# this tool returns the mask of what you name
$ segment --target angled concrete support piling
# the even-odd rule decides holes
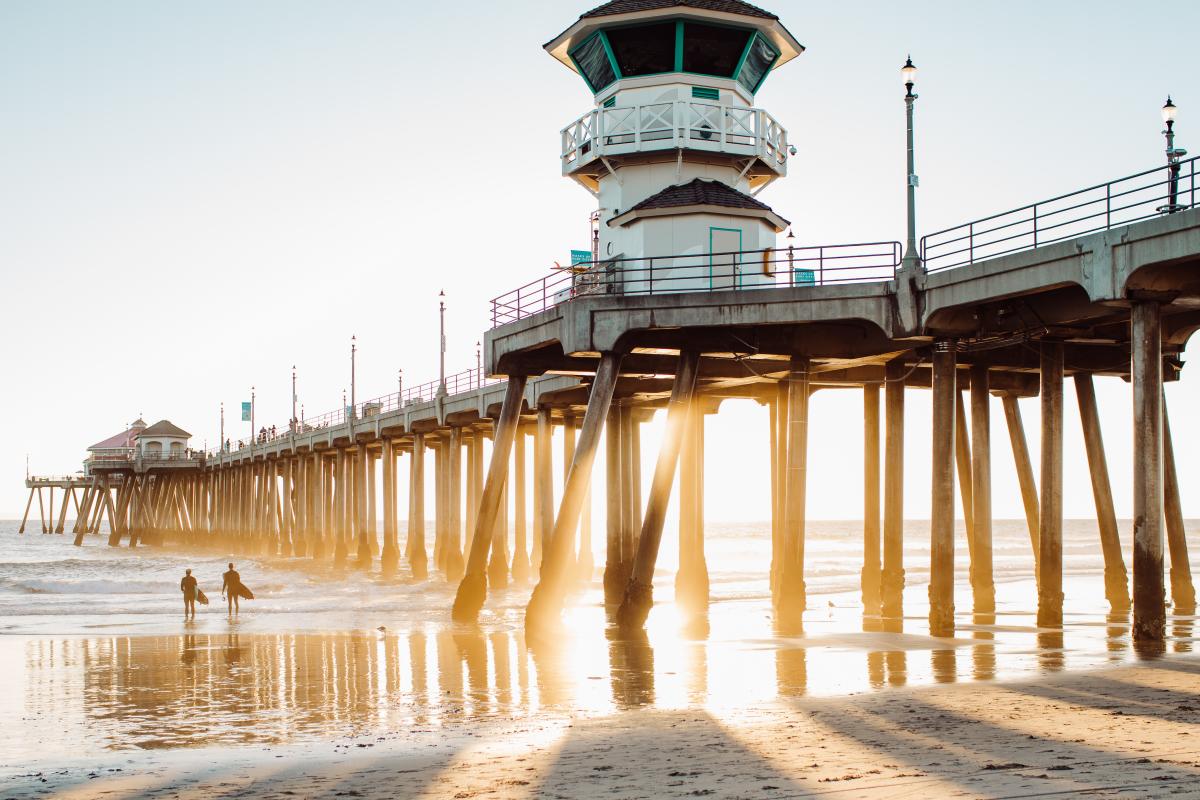
[[[935,343],[932,358],[932,399],[931,554],[929,596],[929,613],[930,631],[933,636],[951,636],[954,631],[954,463],[956,451],[956,353],[954,340],[940,340]]]
[[[549,541],[544,543],[543,561],[540,577],[528,604],[525,617],[527,628],[540,628],[551,624],[558,619],[570,576],[566,573],[571,566],[568,562],[570,539],[577,527],[585,496],[591,483],[591,471],[603,428],[609,412],[622,358],[620,353],[606,352],[602,356],[589,392],[588,403],[579,440],[564,487],[562,500]]]
[[[625,628],[639,628],[643,626],[652,605],[652,581],[661,539],[665,514],[676,469],[687,418],[691,410],[699,363],[699,353],[695,351],[683,351],[680,355],[678,370],[667,409],[667,424],[655,469],[631,575],[617,616],[619,624]]]
[[[1041,345],[1041,458],[1039,547],[1038,624],[1045,627],[1058,627],[1062,625],[1063,602],[1062,579],[1062,491],[1063,469],[1062,465],[1063,417],[1063,348],[1061,343],[1044,341]]]
[[[1127,573],[1120,541],[1107,463],[1095,395],[1093,377],[1090,373],[1080,372],[1073,376],[1090,474],[1104,563],[1104,580],[1106,597],[1113,611],[1127,611],[1130,603]]]
[[[1032,551],[1035,562],[1035,574],[1040,574],[1036,568],[1040,550],[1039,542],[1040,514],[1038,494],[1018,400],[1015,395],[1006,394],[1002,399],[1013,457],[1022,499]]]
[[[1191,574],[1189,557],[1171,431],[1164,392],[1162,413],[1163,443],[1164,521],[1171,564],[1170,573],[1171,596],[1176,614],[1194,614],[1196,607],[1196,596]]]
[[[486,597],[488,556],[497,517],[502,502],[512,445],[518,425],[526,379],[522,374],[509,377],[499,418],[497,422],[491,462],[484,485],[464,577],[459,585],[452,612],[455,621],[475,621]]]

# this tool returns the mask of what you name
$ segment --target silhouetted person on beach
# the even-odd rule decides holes
[[[195,613],[195,607],[198,589],[197,579],[192,575],[192,569],[185,569],[185,575],[181,580],[180,588],[183,594],[185,610],[185,619],[190,616],[194,619]]]
[[[228,602],[229,614],[240,613],[239,602],[239,595],[241,588],[240,574],[234,569],[234,563],[229,563],[227,572],[223,574],[222,595],[226,597]]]

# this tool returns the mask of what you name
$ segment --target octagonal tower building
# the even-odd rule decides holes
[[[593,95],[594,107],[562,130],[561,170],[598,199],[595,286],[609,292],[652,293],[733,288],[776,283],[770,250],[789,223],[754,196],[766,186],[786,174],[789,149],[786,130],[766,111],[754,105],[755,96],[770,72],[799,55],[804,48],[772,13],[738,0],[613,0],[587,12],[544,47],[552,56],[580,75]]]

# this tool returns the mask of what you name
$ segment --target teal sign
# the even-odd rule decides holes
[[[251,421],[251,402],[242,402],[241,407],[241,417],[242,421]]]
[[[794,285],[813,285],[816,283],[814,270],[796,268],[794,271]]]
[[[592,262],[592,254],[590,250],[573,250],[571,252],[571,266],[577,266],[583,264],[587,264]]]

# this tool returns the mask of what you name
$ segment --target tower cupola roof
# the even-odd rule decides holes
[[[729,80],[748,96],[755,93],[769,72],[800,54],[804,49],[775,14],[740,0],[613,0],[582,14],[576,22],[543,47],[555,58],[581,75],[596,95],[620,81],[654,76],[687,75],[689,83],[697,76]]]

